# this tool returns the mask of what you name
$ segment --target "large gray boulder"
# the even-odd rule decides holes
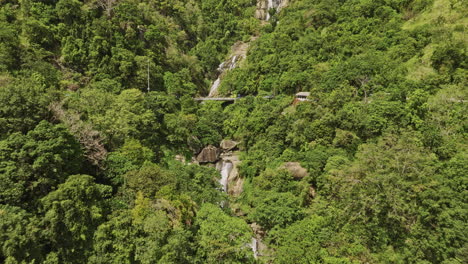
[[[220,153],[219,149],[211,145],[210,145],[206,147],[199,153],[197,157],[197,161],[200,163],[215,163],[218,161]]]
[[[222,140],[220,144],[220,148],[225,151],[229,151],[235,148],[238,144],[239,143],[231,140]]]
[[[282,168],[288,170],[295,179],[301,179],[309,175],[306,169],[301,166],[299,162],[287,162],[282,165]]]

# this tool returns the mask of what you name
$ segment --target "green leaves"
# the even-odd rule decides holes
[[[191,242],[192,234],[188,231],[178,227],[174,227],[170,221],[170,217],[164,209],[155,209],[150,200],[140,195],[135,202],[136,204],[135,209],[129,210],[115,211],[111,216],[108,221],[99,226],[95,234],[93,255],[89,259],[89,263],[187,263],[192,263],[193,247]]]
[[[70,263],[86,263],[86,256],[89,249],[92,248],[92,242],[94,232],[100,223],[103,222],[107,210],[105,199],[111,195],[111,187],[95,183],[93,177],[86,175],[73,175],[68,178],[66,182],[58,186],[57,190],[50,193],[45,197],[41,199],[42,209],[45,214],[41,224],[45,229],[44,235],[51,243],[53,249],[61,262]]]
[[[125,175],[125,180],[127,189],[135,192],[141,192],[147,197],[153,198],[156,194],[163,186],[167,186],[174,190],[176,182],[176,177],[169,172],[162,169],[158,166],[153,164],[147,164],[137,171],[131,171]]]
[[[220,208],[215,205],[210,204],[206,204],[199,210],[196,223],[199,228],[197,235],[198,246],[197,253],[197,259],[199,262],[212,263],[253,263],[253,253],[249,247],[252,236],[251,231],[248,225],[240,219],[226,215]]]
[[[5,71],[14,69],[18,62],[18,52],[17,48],[19,45],[19,37],[15,34],[16,30],[15,26],[0,19],[0,73]]]
[[[329,184],[334,191],[328,194],[330,198],[336,197],[334,205],[343,208],[346,216],[341,218],[344,224],[355,227],[357,232],[346,230],[357,235],[367,237],[366,246],[379,252],[383,246],[391,242],[395,250],[401,252],[408,262],[418,259],[444,259],[443,253],[436,253],[434,248],[444,248],[453,256],[453,247],[459,248],[460,238],[453,237],[452,242],[442,241],[434,236],[427,237],[424,242],[418,242],[424,232],[427,235],[450,223],[458,226],[460,219],[458,215],[459,205],[443,206],[445,194],[451,196],[454,200],[459,201],[455,189],[450,190],[442,186],[452,181],[444,174],[439,174],[436,156],[423,148],[421,143],[411,132],[404,132],[398,135],[387,135],[376,143],[361,145],[354,162],[348,166],[341,166],[342,170],[330,170],[328,176]],[[446,219],[439,222],[438,217]],[[432,242],[440,245],[433,247]],[[408,247],[408,251],[400,251]]]
[[[22,77],[5,85],[0,85],[0,138],[4,138],[9,134],[15,132],[20,132],[25,133],[33,128],[42,120],[46,118],[48,113],[47,106],[51,102],[54,90],[46,86],[44,78],[39,73],[31,73],[31,75],[27,77]]]
[[[276,226],[279,227],[284,227],[302,218],[305,215],[300,206],[301,200],[289,192],[282,193],[270,192],[263,192],[253,201],[254,205],[254,211],[250,217],[255,221],[265,228],[270,229]]]
[[[97,99],[97,110],[89,109],[93,114],[89,115],[89,120],[94,124],[97,129],[107,136],[107,142],[113,147],[119,146],[124,143],[125,138],[131,137],[138,138],[144,133],[158,125],[158,124],[154,122],[155,117],[151,111],[145,108],[143,94],[139,90],[133,89],[123,91],[120,95],[113,98],[112,97],[108,98],[102,97],[94,98],[91,100]]]
[[[60,125],[55,126],[43,120],[35,129],[30,131],[26,136],[18,133],[13,134],[5,140],[0,142],[0,176],[1,180],[0,187],[1,192],[0,201],[7,204],[23,206],[27,207],[35,204],[36,200],[42,197],[65,180],[68,175],[78,172],[81,166],[82,154],[80,146],[72,136],[67,132],[66,128]]]
[[[40,243],[39,231],[37,219],[25,211],[17,207],[6,205],[0,205],[0,243],[2,246],[0,249],[0,259],[3,259],[7,263],[19,263],[23,261],[30,262],[36,261],[39,262],[45,257],[41,254],[42,246]]]
[[[329,229],[331,224],[323,217],[314,215],[297,222],[284,229],[276,230],[271,232],[270,238],[275,244],[277,250],[275,256],[275,263],[319,263],[317,262],[334,263],[329,261],[329,252],[325,249],[324,249],[326,242],[332,240],[332,231]],[[348,263],[345,258],[342,258],[340,263]]]
[[[0,3],[0,262],[11,263],[365,263],[465,263],[467,258],[466,161],[466,51],[463,40],[464,26],[462,0],[426,0],[313,0],[291,1],[264,26],[254,18],[255,0],[150,0],[146,1],[8,0]],[[235,199],[219,191],[219,172],[212,168],[174,161],[175,154],[189,159],[207,144],[216,145],[226,137],[240,142],[241,162],[235,184],[245,190]],[[217,67],[233,43],[239,41],[250,42],[246,60],[224,76],[219,92],[228,96],[242,95],[235,103],[196,103],[192,98],[205,94]],[[284,162],[299,163],[308,171],[299,175],[284,169]],[[262,240],[271,250],[259,243],[259,261],[249,247],[253,236]],[[292,104],[297,91],[311,91],[310,101]],[[82,145],[63,126],[44,121],[63,122]],[[83,151],[89,160],[82,161]]]
[[[433,67],[441,72],[452,73],[455,69],[467,66],[467,63],[465,45],[460,42],[458,43],[452,43],[443,45],[437,48],[434,52],[431,58],[432,63]]]

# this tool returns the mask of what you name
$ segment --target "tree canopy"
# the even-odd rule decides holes
[[[466,0],[123,0],[1,0],[0,5],[0,263],[131,263],[431,263],[454,264],[468,263],[467,71]],[[204,97],[218,84],[217,95],[230,100],[197,102],[194,98]],[[295,98],[298,91],[311,93],[307,98]],[[221,169],[227,183],[221,186]]]

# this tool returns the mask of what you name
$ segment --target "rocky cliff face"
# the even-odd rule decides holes
[[[278,12],[284,7],[288,5],[289,0],[258,0],[257,3],[257,8],[256,12],[255,17],[262,20],[268,21],[270,18],[269,9],[275,9],[277,13]]]

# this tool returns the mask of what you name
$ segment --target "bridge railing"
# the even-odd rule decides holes
[[[227,97],[223,98],[221,97],[217,98],[211,97],[201,97],[199,98],[194,98],[195,101],[234,101],[238,99],[240,98],[231,98]]]

